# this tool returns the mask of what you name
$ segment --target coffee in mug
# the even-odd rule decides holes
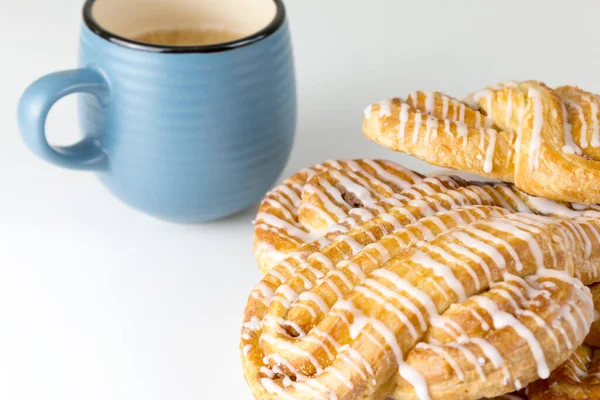
[[[244,35],[225,28],[170,28],[163,28],[148,31],[132,35],[133,40],[147,44],[167,46],[197,46],[212,45],[221,43],[230,42],[243,38]]]
[[[131,206],[159,218],[186,223],[212,220],[233,214],[259,201],[278,178],[287,161],[292,146],[296,123],[296,100],[294,68],[289,31],[282,0],[87,0],[84,7],[79,60],[79,68],[50,74],[33,83],[25,92],[19,104],[19,125],[26,143],[35,154],[54,164],[74,169],[94,171],[110,192]],[[74,93],[86,93],[79,100],[79,113],[83,139],[72,146],[62,147],[47,143],[45,120],[54,103],[64,96]]]

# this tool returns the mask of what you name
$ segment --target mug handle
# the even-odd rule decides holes
[[[102,102],[106,100],[109,92],[107,83],[102,75],[96,70],[89,68],[83,68],[58,72],[47,75],[37,80],[26,89],[18,105],[18,117],[19,127],[23,137],[30,150],[43,159],[56,165],[68,168],[82,170],[103,170],[108,166],[106,154],[96,139],[90,136],[86,137],[74,145],[63,147],[49,145],[47,140],[45,126],[48,113],[54,104],[61,98],[74,93],[86,93],[94,95]]]

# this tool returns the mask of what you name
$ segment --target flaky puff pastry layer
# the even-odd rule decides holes
[[[566,86],[554,90],[539,82],[527,81],[523,82],[505,82],[472,95],[464,103],[439,93],[425,92],[413,92],[406,100],[397,98],[371,105],[366,109],[363,129],[367,137],[391,149],[413,155],[432,164],[477,174],[486,177],[515,183],[518,188],[530,194],[560,201],[593,204],[600,203],[600,130],[599,115],[600,97],[577,88]]]
[[[536,381],[529,385],[527,392],[528,400],[589,400],[600,399],[600,349],[584,344],[577,349],[566,362],[554,371],[548,379]],[[600,310],[600,284],[595,284],[591,289],[596,311]],[[597,343],[600,327],[595,322],[585,343]]]
[[[323,238],[297,243],[286,258],[271,267],[261,282],[251,292],[245,309],[241,345],[245,377],[257,399],[373,399],[389,397],[401,399],[473,399],[500,395],[521,388],[540,377],[545,378],[583,342],[593,318],[591,294],[580,282],[591,283],[599,279],[600,221],[596,210],[585,211],[532,198],[507,185],[474,185],[460,180],[454,185],[436,185],[412,191],[427,178],[419,180],[387,198],[362,197],[361,206],[369,207],[366,213],[350,208],[347,212],[351,221],[341,218]],[[312,176],[324,189],[319,193],[314,188],[290,187],[279,191],[295,190],[298,210],[304,201],[311,201],[313,211],[334,212],[324,196],[331,201],[340,187],[332,184],[327,174],[316,173]],[[278,233],[273,237],[302,239],[292,218],[284,220],[284,211],[257,218],[257,227]],[[545,213],[562,211],[566,219],[533,215],[534,211]]]

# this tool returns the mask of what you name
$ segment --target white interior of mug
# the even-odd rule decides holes
[[[277,6],[273,0],[96,0],[93,5],[92,16],[98,25],[115,35],[134,40],[145,33],[159,30],[190,29],[204,30],[211,29],[226,30],[234,34],[233,40],[242,39],[258,32],[270,24],[274,19],[277,13]]]

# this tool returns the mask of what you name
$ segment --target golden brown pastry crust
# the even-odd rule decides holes
[[[371,105],[367,110],[363,128],[367,137],[389,148],[410,154],[433,164],[514,183],[520,189],[530,194],[560,201],[594,204],[600,203],[600,127],[598,120],[599,97],[573,87],[563,87],[553,90],[538,81],[509,82],[488,88],[470,97],[469,106],[439,93],[415,92],[405,100],[398,98]]]
[[[569,359],[552,373],[549,379],[536,381],[529,386],[528,391],[528,396],[529,400],[594,400],[600,398],[600,353],[586,345],[582,345],[573,353]]]
[[[416,192],[410,186],[393,195],[392,207],[382,198],[369,205],[372,216],[348,210],[346,214],[359,216],[351,222],[338,223],[323,246],[305,244],[271,268],[249,296],[245,311],[241,345],[245,377],[257,399],[363,399],[390,396],[395,399],[422,399],[424,390],[431,399],[472,399],[499,395],[521,388],[559,366],[584,339],[594,316],[590,292],[574,276],[587,284],[597,281],[600,264],[600,221],[594,213],[533,200],[507,185],[471,185],[464,183],[453,189],[433,185]],[[526,213],[533,211],[563,210],[571,219],[551,218]],[[268,217],[259,223],[281,224]],[[304,188],[299,188],[296,196],[305,198]],[[307,193],[321,199],[312,188]]]

